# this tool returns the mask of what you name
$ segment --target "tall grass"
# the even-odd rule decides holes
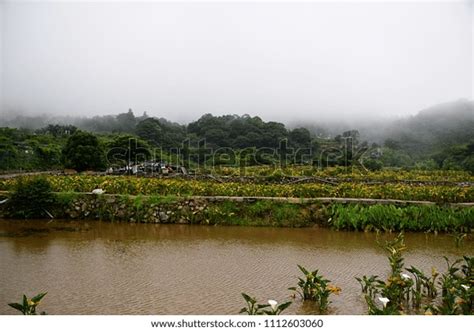
[[[453,208],[437,206],[407,206],[401,207],[393,205],[371,205],[369,206],[356,204],[350,205],[335,204],[330,207],[331,218],[329,224],[334,228],[340,230],[384,231],[413,231],[436,232],[470,232],[474,225],[474,208]]]

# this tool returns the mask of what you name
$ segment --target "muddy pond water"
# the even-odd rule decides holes
[[[229,227],[122,223],[52,221],[18,221],[0,220],[0,314],[12,314],[16,313],[6,303],[20,300],[22,293],[33,295],[43,291],[48,292],[40,307],[50,314],[236,314],[245,304],[240,293],[245,292],[265,301],[272,298],[280,302],[289,299],[288,287],[295,286],[299,275],[298,264],[317,270],[342,289],[341,295],[332,296],[331,314],[362,314],[367,311],[355,276],[377,274],[385,277],[389,267],[383,250],[376,244],[376,233],[342,232],[318,228],[291,229],[285,228]],[[405,254],[406,266],[415,265],[427,273],[434,267],[445,272],[444,255],[452,259],[474,253],[474,241],[467,241],[460,247],[456,247],[452,236],[417,233],[407,233],[405,237],[408,248]],[[293,314],[315,314],[314,307],[297,300],[286,312]]]

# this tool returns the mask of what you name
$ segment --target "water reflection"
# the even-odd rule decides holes
[[[368,274],[383,274],[387,272],[387,263],[383,252],[376,244],[377,236],[373,233],[339,232],[316,228],[296,229],[139,224],[123,223],[40,221],[18,222],[0,220],[0,280],[2,287],[0,294],[0,314],[14,313],[4,303],[16,301],[23,292],[30,295],[43,291],[49,291],[43,309],[54,314],[234,314],[245,304],[239,293],[246,292],[265,300],[271,298],[281,301],[289,299],[288,287],[295,285],[299,271],[295,264],[303,264],[312,269],[319,268],[322,273],[343,289],[341,295],[333,298],[333,314],[359,314],[365,311],[358,284],[353,277]],[[413,264],[428,272],[432,265],[444,271],[443,254],[452,258],[465,254],[473,254],[474,243],[468,240],[462,248],[456,248],[452,237],[443,235],[407,234],[406,241],[409,248],[406,253],[407,266]],[[302,314],[314,313],[314,307],[297,301],[288,312]],[[391,235],[383,235],[381,240]]]

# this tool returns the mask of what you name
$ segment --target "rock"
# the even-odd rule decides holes
[[[159,212],[159,217],[161,221],[167,221],[169,218],[169,216],[164,212]]]

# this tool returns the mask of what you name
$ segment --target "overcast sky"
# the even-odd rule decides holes
[[[332,2],[276,3],[149,3],[88,2],[76,3],[16,2],[4,2],[0,17],[2,42],[0,47],[3,114],[15,114],[19,112],[79,115],[91,115],[123,112],[131,108],[139,115],[143,112],[181,122],[193,120],[205,113],[258,115],[267,120],[291,121],[305,119],[356,117],[372,115],[384,117],[406,115],[438,103],[472,97],[474,11],[469,1],[409,3],[336,3]]]

